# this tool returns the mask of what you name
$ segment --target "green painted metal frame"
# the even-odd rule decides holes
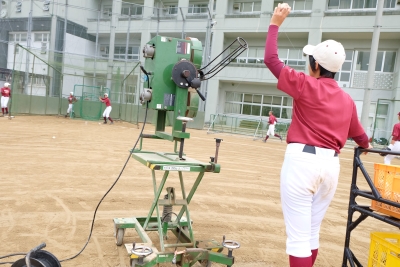
[[[196,241],[192,228],[190,212],[188,207],[201,181],[204,176],[205,172],[220,172],[220,165],[212,163],[205,163],[186,157],[184,162],[178,161],[178,154],[135,150],[131,156],[144,165],[151,169],[154,194],[154,198],[149,211],[146,217],[118,218],[114,218],[114,224],[116,229],[123,228],[123,229],[134,228],[145,245],[153,249],[153,257],[148,256],[144,260],[144,265],[137,264],[132,266],[144,266],[149,267],[161,263],[172,262],[175,255],[177,262],[184,266],[192,266],[197,262],[203,260],[207,260],[231,266],[235,259],[219,252],[223,251],[223,246],[215,241],[213,245],[206,248],[201,248],[197,247],[200,241]],[[181,206],[174,221],[170,222],[163,226],[162,217],[160,213],[159,207],[170,204],[165,200],[160,198],[165,185],[171,171],[178,171],[182,199],[176,200],[173,206]],[[196,172],[198,174],[189,192],[186,191],[184,181],[183,172]],[[157,231],[159,236],[160,252],[153,244],[146,232],[148,231]],[[167,230],[171,231],[177,238],[179,242],[172,244],[166,244]],[[178,254],[173,253],[165,251],[169,248],[177,248],[179,247],[186,248]],[[164,171],[159,184],[157,184],[156,171]],[[136,259],[135,255],[131,256],[132,260]]]
[[[155,129],[155,133],[151,135],[144,134],[140,137],[139,148],[131,151],[132,157],[150,169],[152,173],[152,180],[154,192],[154,199],[146,217],[114,218],[114,224],[116,232],[120,229],[134,228],[143,242],[142,245],[152,248],[154,252],[142,259],[144,263],[139,263],[138,256],[131,253],[132,267],[140,266],[151,267],[161,263],[171,263],[173,259],[183,267],[189,267],[203,260],[215,262],[230,266],[234,264],[234,257],[222,254],[223,246],[214,240],[208,241],[196,241],[194,236],[188,207],[203,177],[205,172],[220,173],[220,165],[213,162],[204,163],[184,156],[184,160],[178,156],[178,143],[190,138],[190,133],[185,132],[182,121],[175,118],[182,116],[195,116],[198,105],[198,95],[190,93],[187,88],[181,88],[175,85],[171,75],[174,64],[182,60],[187,60],[193,63],[198,70],[201,66],[202,54],[202,43],[196,39],[180,39],[156,36],[146,44],[157,48],[154,58],[145,58],[145,70],[152,75],[151,81],[152,95],[151,101],[147,102],[148,108],[156,110],[157,115]],[[178,200],[160,199],[161,194],[171,171],[178,172],[182,198]],[[143,138],[168,140],[174,142],[174,153],[142,151]],[[160,213],[160,206],[181,206],[174,221],[165,223]],[[187,195],[184,183],[183,172],[194,172],[199,173]],[[156,248],[147,234],[146,231],[158,231],[161,252]],[[174,111],[171,133],[165,132],[167,112]],[[165,242],[169,230],[177,237],[177,242],[173,244]],[[162,177],[158,185],[155,171],[163,171]],[[173,247],[175,251],[166,251]],[[185,48],[183,53],[178,49]],[[184,249],[178,252],[178,247]],[[166,52],[164,51],[175,51],[175,53]],[[190,105],[187,101],[190,97]]]

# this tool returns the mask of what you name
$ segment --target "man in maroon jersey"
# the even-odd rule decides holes
[[[274,132],[275,130],[275,124],[277,123],[277,119],[276,118],[273,114],[273,111],[269,111],[269,118],[268,122],[269,124],[267,133],[265,139],[264,138],[263,142],[266,142],[269,137],[269,135],[272,135],[279,138],[282,142],[282,137]]]
[[[286,252],[289,256],[289,263],[291,267],[312,267],[318,255],[320,226],[336,190],[340,169],[340,165],[338,156],[348,137],[352,138],[358,145],[364,148],[373,148],[369,143],[368,138],[357,116],[355,104],[351,97],[340,88],[334,79],[335,73],[339,71],[345,59],[345,50],[341,44],[333,40],[324,41],[316,46],[308,45],[303,48],[303,53],[309,56],[309,75],[299,72],[285,65],[278,57],[277,41],[279,28],[292,9],[286,4],[279,4],[272,15],[266,41],[264,63],[278,80],[277,88],[294,98],[292,121],[288,131],[286,152],[281,171],[281,179],[280,183],[281,201],[287,235]]]
[[[400,152],[400,122],[397,123],[393,126],[392,137],[391,143],[384,149],[386,150],[396,152]],[[378,153],[382,156],[385,156],[384,160],[384,164],[391,164],[392,159],[396,157],[396,155],[389,155],[385,153]],[[400,121],[400,116],[400,112],[396,115],[398,115],[398,120]]]
[[[111,117],[109,117],[110,114],[112,109],[110,100],[107,93],[105,93],[104,96],[104,98],[99,97],[99,100],[107,105],[103,113],[104,124],[107,124],[107,117],[110,121],[110,124],[113,124],[113,121]]]
[[[9,88],[10,84],[9,83],[5,83],[3,88],[1,88],[1,102],[2,116],[6,115],[4,114],[8,115],[8,103],[9,99],[11,96],[11,89]]]

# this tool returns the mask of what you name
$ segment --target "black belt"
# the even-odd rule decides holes
[[[304,145],[304,147],[302,151],[303,152],[307,153],[316,154],[316,150],[315,146],[308,145]],[[334,157],[337,157],[338,155],[337,151],[336,153],[335,151]]]

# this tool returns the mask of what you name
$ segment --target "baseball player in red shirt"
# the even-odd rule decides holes
[[[277,123],[277,119],[276,118],[273,114],[273,111],[269,111],[269,118],[268,122],[269,124],[267,133],[265,139],[264,138],[263,142],[266,142],[269,137],[269,135],[272,135],[279,138],[282,142],[282,137],[274,132],[275,128],[275,124]]]
[[[107,93],[105,93],[104,96],[104,98],[99,97],[99,100],[107,105],[103,113],[104,123],[105,124],[107,124],[107,117],[110,121],[110,124],[113,124],[113,121],[111,117],[109,117],[110,114],[112,109],[110,100]]]
[[[392,138],[391,142],[388,147],[385,148],[385,150],[396,152],[400,152],[400,122],[398,123],[393,126],[392,137]],[[385,153],[378,153],[382,156],[385,156],[384,160],[384,164],[391,164],[392,159],[396,157],[396,155],[389,155]],[[400,111],[397,115],[398,115],[399,122],[400,121]]]
[[[308,69],[310,74],[301,73],[283,64],[278,57],[277,41],[279,28],[292,9],[286,4],[279,4],[272,15],[266,41],[264,60],[266,65],[278,80],[277,88],[291,96],[294,100],[292,121],[288,131],[286,152],[281,171],[280,189],[281,193],[281,201],[287,235],[286,252],[289,256],[290,267],[312,267],[318,255],[320,226],[336,190],[340,169],[340,165],[338,156],[348,137],[352,138],[358,145],[364,148],[372,148],[368,141],[368,137],[358,119],[355,104],[351,97],[340,88],[334,78],[335,73],[339,71],[345,59],[345,50],[341,44],[333,40],[327,40],[315,46],[308,45],[303,48],[303,52],[307,55],[310,62]]]
[[[11,89],[9,88],[10,84],[9,83],[5,83],[3,88],[1,88],[1,102],[2,116],[9,114],[8,113],[8,103],[9,99],[11,96]]]
[[[73,92],[70,92],[70,94],[68,98],[67,98],[69,103],[67,111],[67,114],[65,116],[66,119],[68,117],[70,112],[71,112],[73,107],[73,103],[77,102],[77,101],[76,97],[75,97]]]

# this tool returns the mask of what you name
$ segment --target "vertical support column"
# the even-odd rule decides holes
[[[182,122],[183,121],[175,119],[179,116],[180,116],[186,117],[187,103],[188,93],[188,89],[182,88],[176,86],[175,102],[174,109],[173,127],[173,131],[178,131],[178,132],[182,131]]]
[[[127,84],[126,78],[128,74],[127,71],[127,65],[129,45],[130,32],[131,22],[131,10],[133,7],[133,5],[131,5],[129,11],[129,16],[127,33],[126,40],[126,45],[125,50],[126,48],[125,54],[124,73],[124,84],[120,86],[122,86],[122,90],[121,95],[119,100],[120,104],[120,109],[121,111],[122,104],[127,102],[125,101],[126,95],[126,82]],[[121,113],[120,116],[121,118]]]
[[[263,0],[261,6],[261,17],[268,17],[268,19],[270,18],[272,13],[274,10],[273,5],[274,7],[274,0]],[[270,23],[266,24],[269,25],[269,24]]]
[[[120,1],[113,1],[112,8],[112,14],[110,26],[110,35],[109,50],[109,54],[107,70],[107,80],[106,87],[110,89],[111,91],[112,83],[112,79],[114,67],[114,61],[115,39],[115,32],[118,25],[118,18],[121,11],[122,2]]]
[[[93,81],[92,85],[95,86],[97,86],[96,81],[96,72],[97,66],[96,68],[97,62],[98,52],[99,32],[100,17],[101,13],[101,8],[99,5],[99,9],[97,12],[97,16],[96,33],[96,42],[95,46],[94,61],[94,66]]]
[[[188,12],[189,2],[189,0],[179,0],[178,3],[178,11],[177,20],[181,22],[179,23],[182,23],[182,28],[181,39],[185,39],[186,37],[185,28],[186,20],[186,16]]]
[[[189,1],[190,0],[179,0],[178,3],[178,8],[179,6],[182,10],[182,12],[185,19],[187,14],[188,13]],[[178,20],[182,20],[182,19],[178,14]],[[180,12],[178,9],[178,13]]]
[[[377,3],[377,9],[373,34],[370,54],[368,70],[366,87],[364,91],[363,105],[362,107],[361,122],[364,129],[366,133],[370,136],[373,132],[373,128],[372,131],[368,133],[369,115],[370,106],[371,98],[371,91],[373,88],[376,61],[379,43],[380,31],[382,17],[383,11],[384,0],[379,0]]]
[[[32,35],[32,30],[33,4],[33,0],[30,0],[30,8],[28,20],[27,39],[27,48],[29,51],[31,47]],[[26,53],[26,58],[25,77],[25,82],[24,86],[25,90],[25,93],[28,94],[29,71],[30,63],[30,53]]]
[[[51,22],[50,37],[49,35],[50,40],[49,44],[48,57],[50,60],[54,60],[56,55],[55,55],[54,51],[58,49],[56,48],[57,28],[57,10],[54,10],[54,5],[52,5],[53,14],[52,14],[51,18]],[[50,81],[46,90],[47,91],[49,96],[53,96],[54,94],[55,80],[54,81],[55,74],[55,70],[51,67],[47,67],[47,75],[52,78],[50,78]],[[62,114],[61,113],[61,95],[60,97],[58,115]]]
[[[150,16],[154,16],[153,15],[154,4],[155,0],[144,0],[144,6],[143,15],[143,19],[146,20],[146,19],[152,17]]]

